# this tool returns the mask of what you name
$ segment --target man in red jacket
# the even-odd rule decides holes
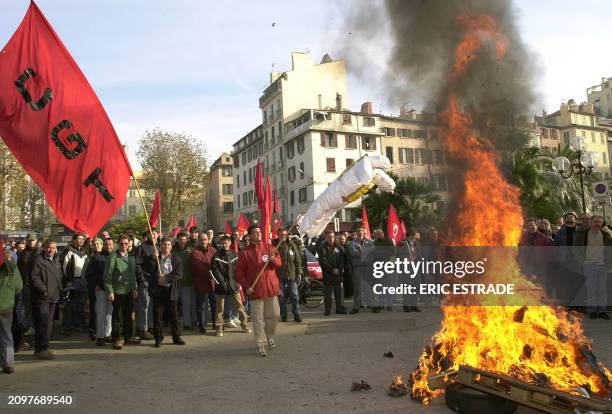
[[[249,300],[251,304],[251,312],[254,334],[257,347],[257,355],[261,357],[266,356],[266,345],[275,348],[274,338],[277,322],[280,312],[277,296],[280,294],[279,283],[275,270],[281,266],[280,256],[275,254],[275,248],[270,244],[262,242],[260,228],[256,225],[251,225],[248,230],[250,244],[241,252],[237,262],[236,277],[238,282],[244,289],[249,290]],[[257,276],[265,265],[265,269],[251,293],[250,290]]]

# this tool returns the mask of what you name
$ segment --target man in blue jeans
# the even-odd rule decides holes
[[[611,252],[612,246],[612,238],[608,232],[602,230],[604,222],[604,217],[595,214],[591,219],[590,228],[582,233],[577,245],[584,246],[581,254],[584,259],[583,265],[587,296],[587,301],[589,316],[592,319],[600,318],[609,320],[610,318],[607,312],[607,280],[608,270],[612,262]]]
[[[278,252],[282,261],[282,266],[276,270],[280,283],[280,294],[279,299],[281,319],[285,323],[287,320],[287,312],[286,295],[288,291],[292,307],[292,310],[295,322],[302,322],[300,314],[298,291],[298,284],[303,274],[301,254],[300,249],[289,239],[287,230],[281,230],[279,234],[279,239],[275,240],[274,244],[278,246]]]

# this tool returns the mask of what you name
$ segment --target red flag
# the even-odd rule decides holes
[[[226,229],[225,230],[227,235],[231,236],[232,234],[231,228],[228,222],[226,220],[226,226],[225,224]]]
[[[258,202],[258,210],[262,209],[265,202],[265,196],[263,188],[263,177],[261,161],[259,158],[258,161],[256,172],[254,185],[255,187],[255,194],[257,198]]]
[[[371,239],[371,234],[367,213],[365,206],[363,206],[362,209],[362,225],[364,229],[365,233],[365,237],[368,239]]]
[[[237,229],[237,231],[241,237],[247,232],[248,228],[251,224],[247,218],[245,217],[243,213],[240,213],[238,220]]]
[[[24,19],[0,54],[0,134],[15,157],[45,194],[46,200],[62,223],[73,230],[95,235],[122,205],[126,197],[132,172],[124,150],[100,101],[76,63],[36,4],[31,2]]]
[[[169,236],[170,237],[176,237],[179,233],[181,229],[181,226],[176,226],[171,232]]]
[[[189,222],[186,228],[187,231],[189,232],[190,229],[194,227],[197,227],[196,219],[194,213],[191,217]]]
[[[401,224],[401,230],[404,236],[403,239],[406,238],[407,234],[407,231],[404,223],[402,219]]]
[[[387,224],[387,237],[392,240],[394,245],[397,245],[399,241],[403,240],[405,237],[405,232],[402,230],[400,221],[395,210],[394,206],[390,203]]]
[[[278,236],[278,229],[279,231],[282,227],[282,221],[280,217],[274,219],[273,223],[272,234],[272,239],[276,239]]]
[[[279,205],[278,194],[276,189],[274,189],[273,194],[273,212],[277,214],[279,214],[280,210]]]
[[[269,175],[266,178],[266,186],[264,200],[262,207],[259,211],[259,224],[262,235],[262,241],[266,243],[270,243],[270,236],[272,213],[272,194],[271,187],[269,179]]]
[[[160,194],[159,190],[157,190],[154,201],[152,206],[150,220],[150,224],[151,228],[156,228],[158,225],[161,207],[160,200]]]

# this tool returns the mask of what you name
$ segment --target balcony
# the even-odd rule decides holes
[[[289,131],[285,134],[286,139],[285,142],[287,142],[298,136],[302,134],[311,128],[313,124],[313,120],[310,120],[303,123],[297,127]]]

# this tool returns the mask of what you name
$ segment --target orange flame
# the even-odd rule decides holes
[[[528,382],[533,382],[538,374],[544,374],[550,386],[568,392],[576,392],[575,388],[586,385],[594,392],[603,395],[610,392],[609,386],[612,376],[609,370],[599,364],[600,373],[596,373],[584,353],[590,351],[590,343],[584,334],[579,320],[565,311],[547,306],[459,306],[459,298],[447,297],[442,308],[444,315],[439,331],[432,337],[433,344],[425,349],[419,360],[418,368],[411,374],[412,388],[411,396],[427,404],[434,398],[443,393],[443,389],[431,390],[428,385],[427,377],[466,365],[498,373],[503,373]],[[449,155],[466,165],[464,191],[457,199],[458,212],[454,218],[448,244],[456,246],[518,246],[522,224],[519,190],[505,180],[498,166],[499,157],[492,144],[477,137],[472,130],[470,116],[459,109],[458,99],[452,92],[452,86],[466,71],[470,62],[477,58],[476,53],[487,42],[493,42],[499,60],[505,55],[506,45],[498,31],[496,22],[492,17],[463,15],[458,19],[467,32],[455,51],[455,61],[450,74],[450,93],[447,109],[442,118],[445,125],[443,133]],[[514,283],[521,302],[540,303],[541,290],[521,275],[515,256],[509,248],[509,253],[494,254],[489,259],[489,272],[496,275],[495,283]],[[482,299],[476,305],[487,305]]]

